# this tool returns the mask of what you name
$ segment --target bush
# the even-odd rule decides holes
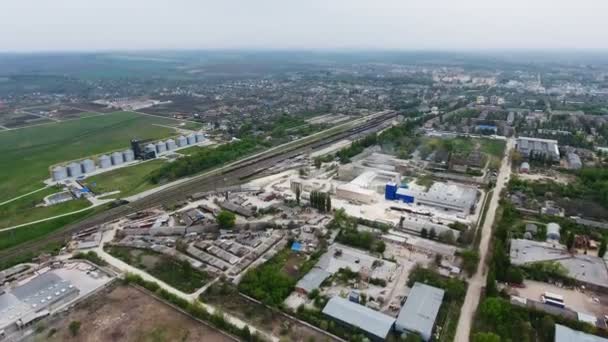
[[[234,227],[236,221],[236,217],[235,214],[229,211],[225,210],[221,210],[218,214],[216,218],[218,225],[223,229],[229,229]]]
[[[81,326],[81,322],[79,321],[72,321],[71,323],[70,321],[69,327],[68,327],[71,334],[74,337],[78,335]]]

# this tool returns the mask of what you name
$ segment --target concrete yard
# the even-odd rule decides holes
[[[531,300],[540,301],[541,295],[545,292],[550,292],[563,296],[566,307],[578,312],[590,314],[594,315],[600,318],[608,314],[608,296],[604,295],[600,295],[587,290],[582,291],[578,289],[571,289],[559,287],[551,284],[528,280],[524,280],[525,288],[514,288],[511,292],[515,295]],[[594,298],[598,299],[595,302]]]
[[[45,330],[29,338],[29,341],[88,341],[92,342],[103,341],[191,341],[222,342],[235,341],[234,339],[177,311],[169,306],[136,288],[127,286],[116,286],[108,291],[98,294],[79,304],[72,310],[53,322],[48,324]],[[68,327],[72,321],[81,321],[81,327],[76,336],[72,335]],[[53,329],[57,329],[54,334],[49,335]]]

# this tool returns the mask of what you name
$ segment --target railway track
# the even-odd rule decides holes
[[[38,251],[49,243],[56,242],[64,242],[74,234],[78,232],[119,218],[135,212],[182,200],[197,192],[210,191],[223,187],[240,184],[250,177],[281,162],[307,152],[320,149],[326,146],[347,138],[356,139],[381,129],[391,120],[397,116],[397,112],[390,112],[372,119],[359,126],[308,143],[255,157],[248,157],[221,171],[207,176],[197,177],[152,194],[133,202],[117,207],[108,210],[67,226],[50,234],[43,239],[25,243],[0,252],[0,263],[4,263],[12,258],[26,253]]]

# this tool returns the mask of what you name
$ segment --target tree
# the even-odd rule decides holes
[[[569,232],[566,239],[566,245],[568,250],[570,250],[573,248],[575,240],[575,237],[573,232]]]
[[[326,204],[325,202],[326,208],[326,212],[331,212],[332,205],[331,203],[331,199],[329,194],[327,194],[326,197]]]
[[[295,190],[295,195],[297,204],[300,205],[301,191],[301,189],[298,185]]]
[[[498,292],[496,285],[496,279],[495,272],[493,268],[492,269],[491,267],[486,280],[486,284],[485,293],[486,297],[493,297],[497,296]]]
[[[545,315],[541,321],[540,324],[538,331],[542,341],[553,341],[554,339],[555,321],[550,315]]]
[[[479,261],[479,255],[477,251],[471,250],[465,250],[461,255],[463,262],[462,266],[465,271],[468,275],[469,276],[471,276],[476,272]]]
[[[519,268],[515,267],[511,267],[507,270],[506,274],[506,278],[505,280],[510,283],[519,284],[523,282],[524,278],[523,273]]]
[[[402,341],[407,342],[422,342],[423,340],[420,335],[419,335],[415,333],[408,333],[403,337]]]
[[[428,230],[425,228],[423,228],[420,233],[421,237],[426,238],[428,237]]]
[[[226,210],[221,210],[218,214],[216,218],[217,222],[222,229],[228,229],[234,227],[236,219],[236,218],[235,214],[231,212]]]
[[[607,243],[606,238],[603,238],[600,244],[598,252],[598,256],[602,258],[603,258],[606,252],[607,247]]]
[[[378,241],[376,244],[375,249],[377,253],[383,254],[386,248],[384,241]]]
[[[314,158],[314,166],[317,168],[315,169],[320,169],[322,165],[322,161],[321,158],[317,157],[318,158]]]
[[[451,230],[447,230],[439,234],[438,238],[441,242],[449,244],[453,244],[455,243],[455,239],[454,234]]]
[[[479,332],[481,333],[476,333],[473,337],[472,341],[475,342],[500,342],[501,340],[500,336],[497,335],[491,332]]]
[[[81,326],[81,322],[79,321],[72,321],[69,325],[69,330],[72,336],[77,336],[79,332]]]
[[[429,239],[430,239],[434,240],[437,236],[436,230],[433,228],[432,227],[429,233]]]

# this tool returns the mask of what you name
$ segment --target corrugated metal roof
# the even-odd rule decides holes
[[[337,319],[352,326],[357,327],[366,332],[372,335],[385,339],[391,329],[392,329],[395,319],[389,316],[361,305],[349,301],[340,297],[332,297],[323,310],[324,314]]]
[[[444,290],[421,283],[416,282],[408,296],[405,304],[401,309],[396,322],[396,328],[400,331],[407,330],[413,332],[418,332],[426,341],[430,340],[436,317],[442,303],[444,294]]]
[[[572,341],[581,342],[608,342],[608,339],[578,331],[572,329],[568,327],[559,324],[555,324],[555,342],[574,342]]]
[[[311,271],[306,274],[302,279],[300,279],[296,285],[296,288],[300,288],[304,290],[308,293],[318,288],[324,280],[331,276],[331,273],[315,266]]]

